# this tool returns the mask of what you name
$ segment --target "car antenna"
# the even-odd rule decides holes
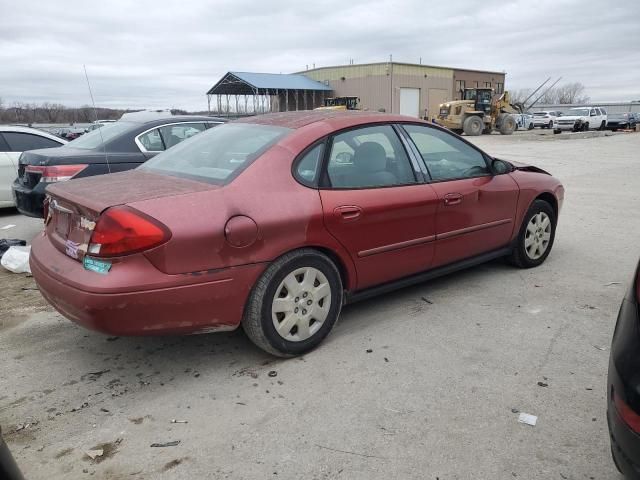
[[[87,72],[86,66],[87,65],[83,64],[84,72],[90,95],[93,107],[95,120],[97,122],[98,119],[97,112],[93,95]],[[97,128],[101,138],[101,143],[105,159],[107,165],[108,173],[112,173],[111,172],[108,156],[106,152],[106,149],[103,138],[101,128]]]

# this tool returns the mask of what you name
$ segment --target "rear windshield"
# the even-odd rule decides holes
[[[544,116],[548,115],[548,112],[537,112],[532,115],[536,116]]]
[[[132,122],[120,121],[107,124],[95,130],[91,131],[76,139],[70,142],[66,145],[70,148],[74,148],[91,150],[103,147],[102,146],[103,142],[107,142],[130,129],[137,124]]]
[[[225,183],[263,153],[292,130],[287,128],[267,125],[235,123],[230,123],[213,128],[182,142],[148,161],[138,168],[165,174],[205,181],[212,183]]]

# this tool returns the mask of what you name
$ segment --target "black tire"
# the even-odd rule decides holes
[[[587,123],[583,124],[582,131],[586,131],[585,132],[589,131],[589,122],[585,122]]]
[[[499,132],[503,135],[511,135],[516,129],[517,124],[514,118],[509,114],[505,113],[501,113],[498,117],[499,128]]]
[[[533,130],[534,128],[534,124],[532,123],[530,123],[528,129],[529,130]]]
[[[473,115],[466,118],[463,123],[463,130],[466,135],[471,136],[477,136],[481,135],[484,129],[484,123],[482,119],[477,115]]]
[[[537,199],[531,205],[524,218],[513,250],[508,260],[514,265],[520,268],[530,268],[538,266],[543,263],[551,251],[555,239],[556,223],[556,215],[551,205],[545,201]],[[542,211],[549,217],[551,225],[549,242],[544,252],[539,258],[533,259],[527,253],[525,243],[527,232],[527,226],[533,217]]]
[[[548,128],[551,129],[553,128],[553,120],[550,120],[548,124]]]
[[[242,327],[249,338],[260,348],[276,356],[289,357],[306,353],[320,344],[329,333],[337,320],[340,313],[343,301],[343,288],[340,274],[335,264],[325,255],[317,250],[309,249],[301,249],[286,254],[276,260],[265,270],[252,289],[247,303],[242,321]],[[272,319],[271,306],[277,289],[285,277],[297,269],[306,267],[312,267],[320,271],[327,278],[331,291],[331,302],[327,316],[319,330],[305,340],[295,341],[287,340],[277,332]]]

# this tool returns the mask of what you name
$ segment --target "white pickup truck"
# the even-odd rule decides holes
[[[605,110],[599,107],[576,107],[568,110],[559,117],[557,119],[554,125],[555,130],[565,131],[565,130],[577,132],[577,131],[602,130],[606,127],[607,121],[607,114]]]

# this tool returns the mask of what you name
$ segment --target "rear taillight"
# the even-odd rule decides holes
[[[166,226],[149,216],[130,207],[121,206],[107,209],[99,218],[92,233],[88,250],[88,254],[99,257],[110,257],[126,255],[154,248],[168,241],[171,237],[171,233]]]
[[[618,395],[613,390],[612,393],[615,407],[618,413],[624,422],[636,433],[640,433],[640,416]]]
[[[40,182],[50,183],[68,180],[72,178],[86,168],[89,165],[83,164],[76,164],[74,165],[41,166],[33,165],[27,165],[24,170],[28,173],[37,174],[41,174]]]

